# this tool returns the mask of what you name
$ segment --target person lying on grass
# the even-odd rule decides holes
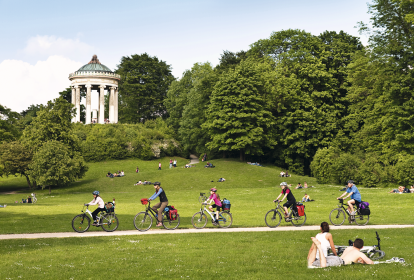
[[[362,239],[356,239],[352,247],[347,247],[341,257],[335,256],[331,256],[325,257],[321,243],[317,238],[311,237],[314,246],[308,256],[308,268],[319,267],[324,267],[335,266],[348,265],[353,263],[370,264],[374,264],[374,262],[361,252],[360,253],[360,249],[363,248],[364,243]],[[319,260],[316,260],[316,255],[318,249],[319,251]]]

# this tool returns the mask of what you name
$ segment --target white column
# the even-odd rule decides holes
[[[101,85],[99,86],[100,90],[99,107],[99,123],[103,124],[104,122],[104,93],[105,85]]]
[[[92,122],[97,123],[98,119],[97,121],[97,109],[93,109],[92,112]]]
[[[76,92],[76,122],[80,122],[80,88],[79,86],[75,86]]]
[[[74,106],[76,109],[76,91],[74,87],[72,87],[72,93],[71,102]],[[72,118],[72,123],[76,122],[76,113]]]
[[[115,94],[115,87],[110,87],[109,105],[109,117],[110,123],[115,123],[114,112]]]
[[[87,90],[86,97],[86,113],[85,124],[90,124],[91,122],[91,87],[93,87],[89,84],[86,85]]]
[[[118,88],[116,88],[115,93],[115,118],[114,122],[117,123],[118,123]]]

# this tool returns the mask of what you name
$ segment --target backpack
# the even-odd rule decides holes
[[[224,198],[222,202],[222,205],[223,211],[230,211],[231,205],[230,201],[228,199]]]
[[[105,209],[107,213],[111,213],[114,212],[114,207],[116,206],[114,206],[113,202],[109,202],[105,203]]]

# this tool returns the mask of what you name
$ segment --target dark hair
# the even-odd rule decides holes
[[[322,222],[320,226],[322,230],[322,232],[329,232],[329,224],[326,222]]]
[[[363,240],[358,238],[358,239],[355,240],[353,244],[353,246],[359,249],[363,248],[364,244],[364,241]]]

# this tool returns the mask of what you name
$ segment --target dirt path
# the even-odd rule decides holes
[[[318,226],[290,227],[291,226],[271,228],[266,227],[244,228],[230,228],[226,229],[216,228],[207,228],[199,230],[195,229],[179,229],[175,230],[155,229],[151,229],[145,232],[142,232],[135,230],[108,232],[100,231],[91,231],[83,233],[70,232],[50,233],[18,234],[10,234],[0,235],[0,240],[15,239],[29,239],[52,238],[84,237],[109,236],[147,235],[150,234],[173,234],[196,233],[211,233],[220,232],[225,233],[244,232],[248,232],[291,231],[319,231],[320,227]],[[333,230],[362,229],[377,229],[400,228],[413,228],[414,225],[368,225],[366,226],[331,226],[330,229]]]
[[[190,157],[190,164],[195,164],[199,163],[199,160],[197,156],[193,154],[191,154]]]

